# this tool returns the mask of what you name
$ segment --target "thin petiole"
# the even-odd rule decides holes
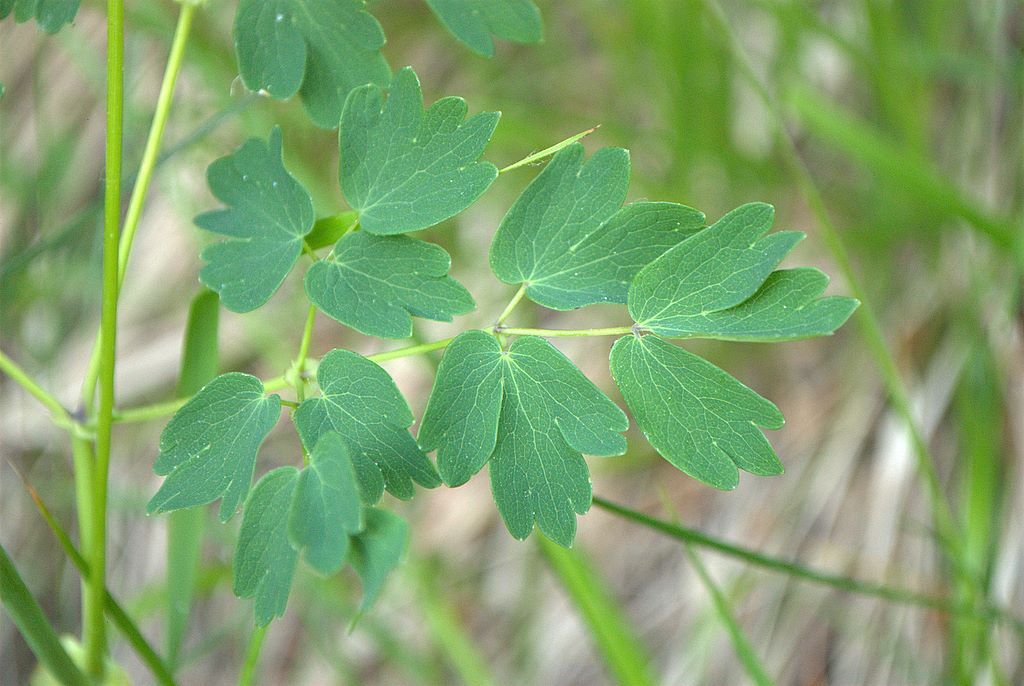
[[[500,327],[512,313],[526,294],[527,284],[522,284],[513,297],[497,319],[495,325]]]
[[[420,344],[367,356],[367,359],[376,362],[381,362],[424,353],[444,348],[454,340],[455,336],[437,341]]]
[[[255,672],[263,642],[269,625],[267,626],[258,626],[254,628],[246,650],[245,660],[239,678],[239,686],[251,686],[254,682]]]
[[[584,337],[617,336],[635,333],[632,327],[616,327],[585,329],[553,329],[531,328],[512,328],[511,327],[495,327],[496,332],[507,335],[518,335],[523,336],[527,335],[545,337]]]
[[[521,160],[505,167],[499,170],[499,174],[507,172],[531,164],[554,154],[594,132],[601,126],[597,125],[585,131],[576,134],[554,145],[529,155]]]

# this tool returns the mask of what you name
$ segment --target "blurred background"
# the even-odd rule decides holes
[[[427,100],[462,94],[473,111],[501,109],[503,118],[486,156],[501,167],[598,123],[586,147],[623,146],[632,152],[631,199],[671,200],[699,207],[712,220],[746,201],[774,203],[778,227],[809,234],[786,263],[818,266],[834,276],[830,293],[855,294],[841,263],[848,261],[885,334],[886,349],[874,347],[862,312],[832,338],[780,345],[687,343],[779,405],[788,424],[769,436],[788,471],[780,478],[743,477],[737,491],[721,494],[688,478],[656,456],[633,428],[625,457],[590,460],[596,495],[769,554],[837,573],[953,598],[964,597],[933,529],[930,507],[905,422],[892,410],[880,360],[894,358],[962,536],[959,561],[981,579],[990,600],[1024,616],[1024,342],[1021,292],[1024,255],[1024,4],[1016,0],[760,0],[716,2],[712,0],[540,0],[546,41],[533,47],[500,42],[495,60],[478,58],[452,39],[419,0],[370,2],[389,39],[384,52],[394,69],[410,63],[419,73]],[[536,539],[518,543],[506,534],[483,473],[461,489],[421,492],[411,503],[385,502],[412,523],[412,548],[375,609],[348,632],[359,601],[359,583],[348,573],[324,581],[300,566],[286,616],[271,625],[260,663],[263,684],[600,684],[604,683],[737,684],[749,679],[705,583],[681,543],[595,508],[580,521],[575,558],[612,619],[593,625]],[[99,314],[104,15],[98,0],[85,0],[74,26],[48,38],[30,24],[0,23],[0,203],[2,348],[70,406],[76,397]],[[235,3],[209,2],[197,18],[121,301],[117,404],[128,407],[172,398],[188,304],[198,289],[199,251],[207,240],[190,219],[215,205],[203,178],[209,162],[281,123],[288,167],[312,190],[321,216],[345,209],[336,181],[336,134],[311,127],[299,101],[278,103],[246,93],[237,77],[230,32]],[[757,656],[779,684],[1024,684],[1024,648],[1011,629],[803,582],[695,547]],[[79,584],[12,467],[16,465],[69,530],[75,523],[69,445],[37,404],[4,378],[0,400],[0,526],[4,543],[57,627],[79,631]],[[159,481],[151,470],[162,421],[117,427],[113,459],[110,587],[159,646],[164,604],[166,518],[142,514]],[[195,614],[186,640],[182,684],[234,683],[251,626],[251,607],[229,590],[236,520],[208,527]],[[453,253],[454,274],[474,292],[480,309],[451,325],[418,322],[417,335],[427,341],[491,321],[513,292],[490,276],[484,256],[501,216],[538,170],[529,167],[501,177],[478,204],[428,235]],[[250,315],[221,314],[221,368],[272,377],[286,370],[302,332],[305,303],[298,270],[265,309]],[[128,3],[126,171],[137,167],[173,31],[177,5],[167,0]],[[1,684],[24,684],[35,661],[5,614],[0,619]],[[385,363],[418,416],[422,414],[436,356]],[[554,327],[623,325],[622,307],[558,314],[521,308],[517,323]],[[557,344],[617,400],[606,365],[610,338]],[[343,346],[367,353],[401,345],[357,337],[321,315],[311,353]],[[263,447],[259,471],[295,461],[299,446],[282,424]],[[609,668],[609,644],[601,626],[647,664],[631,680]],[[139,684],[150,677],[123,642],[113,652]]]

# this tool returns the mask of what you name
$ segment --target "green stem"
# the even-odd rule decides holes
[[[495,325],[500,327],[512,313],[526,294],[527,286],[526,283],[522,284],[513,297],[497,319]]]
[[[766,555],[753,550],[726,542],[694,529],[687,528],[663,521],[596,496],[592,504],[615,515],[646,527],[677,540],[707,548],[744,561],[749,564],[785,574],[797,578],[829,586],[843,591],[880,598],[891,602],[935,610],[958,616],[971,616],[984,619],[998,619],[1007,623],[1024,636],[1024,621],[1004,609],[990,605],[980,609],[968,604],[957,604],[944,597],[920,593],[817,570],[799,563]]]
[[[305,393],[305,380],[303,377],[303,371],[307,360],[317,311],[315,305],[310,305],[307,316],[299,351],[291,367],[287,376],[291,377],[291,382],[295,389],[298,401],[302,403]]]
[[[0,370],[24,389],[50,411],[53,416],[55,423],[67,426],[71,425],[73,421],[67,411],[58,399],[44,389],[28,374],[4,353],[0,350]]]
[[[265,636],[269,625],[261,627],[255,627],[253,631],[249,642],[246,649],[246,653],[239,679],[239,686],[252,686],[260,653]]]
[[[525,157],[521,160],[499,170],[499,174],[501,174],[531,164],[554,154],[594,132],[600,127],[600,124],[585,131],[576,134],[554,145]]]
[[[367,356],[367,359],[376,362],[381,362],[420,354],[444,348],[455,340],[455,336],[441,340],[420,344]]]
[[[571,330],[563,329],[521,328],[500,327],[495,327],[495,331],[507,335],[518,335],[523,336],[528,335],[546,337],[586,337],[609,336],[619,336],[635,333],[632,327],[615,327]]]
[[[123,285],[130,254],[146,197],[159,156],[161,143],[172,103],[175,88],[197,5],[184,1],[181,8],[153,117],[135,183],[132,190],[119,242],[118,253],[118,286]],[[99,333],[89,362],[83,387],[83,398],[87,407],[91,407],[99,374],[101,341]]]
[[[114,397],[114,377],[116,362],[116,341],[119,267],[118,256],[120,226],[124,87],[124,0],[107,0],[107,72],[105,177],[101,330],[99,372],[99,405],[97,419],[96,450],[91,481],[91,570],[89,587],[90,615],[86,619],[86,669],[96,680],[102,680],[106,647],[103,605],[105,597],[107,496]]]

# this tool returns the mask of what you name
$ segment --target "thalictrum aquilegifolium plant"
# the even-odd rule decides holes
[[[344,520],[314,507],[305,493],[344,495],[373,513],[385,490],[401,500],[414,497],[415,487],[460,486],[486,467],[497,509],[514,538],[526,538],[535,527],[561,546],[572,546],[577,516],[589,510],[593,493],[585,456],[624,454],[628,416],[546,338],[567,335],[619,335],[610,356],[611,371],[635,420],[654,448],[683,472],[718,489],[736,488],[740,469],[758,475],[780,475],[784,468],[761,430],[781,428],[783,417],[774,405],[713,364],[669,341],[680,337],[779,342],[830,334],[850,316],[857,302],[841,296],[820,297],[828,278],[814,269],[775,269],[804,234],[770,231],[775,212],[767,203],[747,203],[707,227],[703,213],[679,203],[643,201],[625,205],[630,171],[628,151],[606,147],[587,157],[580,142],[559,149],[511,207],[494,234],[489,263],[498,279],[521,290],[489,330],[470,330],[426,349],[446,347],[417,437],[410,432],[415,416],[386,371],[373,360],[348,350],[331,350],[319,362],[313,379],[299,376],[296,383],[320,391],[301,400],[290,414],[310,465],[269,471],[249,493],[258,446],[277,418],[278,396],[261,397],[259,379],[235,373],[222,375],[182,407],[165,428],[156,469],[168,478],[149,505],[152,512],[207,503],[222,497],[221,516],[226,520],[245,499],[242,533],[235,559],[236,592],[255,597],[259,624],[283,612],[299,550],[318,552],[313,531],[330,532],[352,552],[370,515]],[[335,244],[302,245],[315,226],[310,195],[283,166],[279,129],[266,142],[255,138],[210,166],[210,187],[230,208],[201,214],[196,224],[231,237],[206,249],[201,277],[229,309],[244,312],[264,304],[307,250],[304,289],[312,306],[350,329],[379,338],[407,338],[415,316],[447,322],[476,308],[468,289],[449,277],[450,256],[439,246],[409,235],[452,217],[472,204],[499,175],[496,167],[480,158],[499,118],[496,112],[469,116],[463,99],[447,97],[424,109],[418,77],[408,66],[394,76],[389,90],[372,83],[351,90],[339,115],[340,185],[352,213],[323,225],[334,228]],[[515,329],[504,322],[523,296],[552,310],[573,310],[600,303],[622,304],[629,321],[622,327],[574,331]],[[328,574],[341,565],[316,563],[313,569]],[[322,460],[338,468],[316,470]]]
[[[283,164],[283,131],[276,127],[209,165],[208,186],[222,207],[196,216],[196,226],[222,239],[204,250],[199,278],[230,312],[249,313],[266,304],[301,262],[310,310],[299,353],[286,375],[265,381],[239,371],[218,375],[180,404],[162,432],[154,470],[165,479],[146,507],[150,515],[219,503],[221,522],[243,513],[233,561],[233,589],[238,596],[253,599],[258,627],[283,614],[299,559],[323,576],[350,565],[363,583],[362,611],[368,610],[406,549],[410,526],[381,503],[385,491],[400,499],[414,498],[417,488],[458,487],[486,468],[497,510],[513,537],[525,540],[535,528],[564,548],[573,545],[578,517],[589,510],[593,496],[586,456],[623,455],[630,417],[547,339],[568,336],[614,336],[609,368],[634,420],[656,450],[681,471],[717,489],[735,488],[741,470],[760,475],[781,474],[782,465],[762,431],[782,426],[780,410],[731,375],[671,341],[694,338],[770,342],[828,335],[843,324],[858,304],[848,297],[821,297],[828,278],[816,269],[776,269],[803,234],[770,231],[775,211],[764,203],[745,204],[708,226],[703,212],[675,202],[645,200],[627,204],[631,158],[624,148],[603,148],[588,157],[578,135],[506,169],[551,157],[510,208],[495,232],[488,259],[496,279],[518,289],[488,329],[468,328],[454,337],[367,356],[339,348],[310,358],[311,325],[318,312],[363,335],[386,339],[408,338],[415,318],[448,322],[477,308],[470,290],[450,277],[451,258],[441,246],[412,235],[452,218],[475,203],[500,175],[484,154],[501,116],[498,112],[471,113],[462,97],[445,97],[425,108],[420,81],[411,66],[393,72],[382,53],[386,34],[362,0],[240,0],[232,27],[238,70],[246,88],[277,100],[298,96],[315,126],[338,132],[340,189],[350,209],[319,217],[310,193]],[[532,44],[544,37],[540,13],[531,0],[425,0],[434,14],[462,45],[478,55],[494,56],[495,39]],[[570,330],[518,329],[506,322],[524,298],[552,311],[616,303],[623,310],[621,327]],[[413,435],[414,413],[379,361],[445,348],[419,430]],[[34,21],[52,33],[74,20],[78,0],[0,0],[0,17]],[[285,409],[303,448],[292,464],[257,475],[260,448]],[[94,428],[109,446],[114,365],[99,363],[100,409],[81,422],[51,406],[61,424]],[[90,625],[100,638],[85,642],[90,672],[103,671],[103,601],[88,610]],[[157,112],[148,166],[154,163],[181,58],[178,52]],[[107,78],[117,81],[123,20],[118,0],[111,0],[112,62]],[[106,482],[92,482],[94,518],[105,514]],[[185,1],[176,42],[185,40],[197,4]],[[104,569],[105,529],[89,545],[97,569]],[[105,283],[117,283],[125,264],[104,262]],[[151,166],[133,193],[133,204],[145,197]],[[107,308],[103,331],[116,331],[116,307]],[[75,434],[79,449],[93,451],[92,437]],[[86,384],[85,406],[92,414],[95,385]],[[115,306],[119,289],[104,289],[105,304]],[[118,232],[106,232],[106,247],[117,248]],[[121,251],[126,258],[135,229],[131,225]],[[108,207],[107,229],[121,221]],[[46,393],[22,382],[50,407]],[[124,107],[112,90],[112,108]]]

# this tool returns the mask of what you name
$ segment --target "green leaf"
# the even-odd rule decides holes
[[[754,295],[735,307],[673,319],[673,325],[676,331],[686,330],[687,336],[742,341],[779,341],[794,340],[831,334],[847,320],[859,304],[855,299],[837,296],[819,298],[829,281],[828,276],[819,270],[810,268],[774,271]]]
[[[374,508],[367,508],[365,520],[365,529],[352,539],[350,562],[362,581],[363,595],[360,611],[364,612],[372,606],[382,589],[389,574],[400,562],[408,545],[409,535],[409,526],[403,519],[389,512]]]
[[[630,336],[619,339],[611,351],[611,371],[633,416],[653,447],[672,464],[687,474],[716,488],[727,490],[738,485],[738,468],[759,475],[777,475],[783,473],[783,467],[759,427],[778,429],[784,424],[783,416],[774,405],[714,365],[655,336]]]
[[[4,19],[13,12],[15,23],[22,23],[34,18],[40,29],[51,34],[58,32],[63,26],[73,21],[79,8],[80,0],[0,0],[0,19]]]
[[[539,43],[543,38],[543,26],[540,12],[531,0],[426,0],[429,6],[452,35],[476,53],[486,57],[494,57],[494,47],[492,35],[518,43]]]
[[[286,99],[299,92],[310,117],[318,126],[329,129],[337,128],[346,96],[356,87],[371,83],[387,86],[391,71],[380,51],[385,42],[384,32],[375,18],[366,11],[364,0],[240,0],[234,22],[234,35],[237,58],[243,83],[252,91],[264,92],[277,99]]]
[[[262,306],[280,286],[300,255],[304,237],[312,230],[315,216],[309,193],[283,166],[281,130],[275,127],[266,143],[258,139],[251,139],[235,152],[212,163],[207,173],[210,190],[229,207],[196,216],[195,222],[200,228],[227,236],[232,239],[207,247],[201,257],[209,263],[200,271],[200,281],[219,294],[225,307],[235,312],[247,312]]]
[[[298,470],[288,465],[268,472],[259,480],[246,501],[241,528],[233,562],[233,590],[236,596],[253,599],[256,626],[265,626],[274,618],[284,614],[298,557],[298,553],[291,546],[288,535],[289,509],[299,476]]]
[[[564,547],[570,546],[576,531],[576,513],[583,514],[589,509],[591,494],[590,474],[581,453],[604,456],[622,454],[627,444],[619,433],[629,427],[626,416],[557,349],[539,337],[519,337],[505,353],[482,332],[467,332],[454,341],[445,353],[429,403],[420,439],[424,446],[437,447],[440,469],[453,486],[463,482],[489,461],[493,496],[509,530],[519,540],[527,537],[536,523],[544,533]]]
[[[308,297],[317,307],[334,319],[365,334],[385,338],[404,338],[412,335],[412,315],[438,321],[451,321],[454,314],[466,314],[476,307],[473,298],[463,286],[447,275],[451,262],[448,253],[441,247],[405,236],[376,236],[362,231],[345,235],[337,244],[331,256],[312,265],[306,275],[305,286]]]
[[[340,175],[341,187],[351,207],[359,212],[362,229],[377,234],[399,234],[427,228],[453,216],[468,207],[487,189],[497,176],[497,168],[489,162],[477,161],[491,137],[500,115],[496,112],[483,112],[466,119],[467,106],[463,98],[444,97],[424,112],[420,83],[414,71],[408,66],[396,74],[386,101],[381,86],[367,85],[354,90],[345,102],[340,133]]]
[[[321,437],[309,457],[309,465],[299,474],[289,513],[289,535],[292,546],[303,555],[307,563],[324,576],[339,571],[349,551],[349,536],[363,530],[363,506],[349,450],[339,434],[330,431]]]
[[[322,397],[307,398],[294,413],[294,421],[306,448],[314,447],[326,432],[337,431],[349,447],[363,499],[368,505],[377,502],[385,489],[400,499],[410,499],[414,494],[413,481],[429,489],[439,485],[440,480],[431,462],[416,444],[408,430],[413,421],[412,412],[389,375],[379,366],[354,352],[343,350],[332,350],[320,362],[317,373]]]
[[[250,375],[241,373],[229,373],[217,377],[192,398],[174,415],[161,434],[159,455],[154,466],[155,473],[168,477],[147,505],[147,513],[152,514],[210,503],[219,498],[223,498],[220,510],[220,521],[229,520],[245,499],[252,481],[257,452],[264,439],[276,423],[280,413],[280,399],[278,395],[265,396],[262,381]]]
[[[765,236],[773,221],[774,209],[765,203],[751,203],[733,210],[710,227],[698,233],[666,252],[639,272],[629,288],[628,299],[629,311],[635,322],[650,331],[667,336],[689,336],[686,324],[694,317],[736,306],[746,300],[758,290],[781,260],[804,235],[798,232],[780,232]]]
[[[429,451],[437,450],[437,465],[443,482],[452,488],[464,484],[486,464],[496,444],[502,398],[505,365],[500,345],[495,337],[481,331],[467,331],[457,337],[447,348],[439,366],[417,439],[423,449]]]
[[[641,268],[705,226],[702,212],[674,203],[640,202],[622,207],[629,181],[629,152],[619,148],[604,148],[583,163],[584,147],[574,143],[558,153],[522,194],[503,219],[491,246],[490,261],[494,273],[507,284],[527,283],[527,295],[536,303],[557,310],[569,310],[600,302],[625,303],[630,282]]]
[[[312,231],[304,239],[311,249],[316,250],[335,244],[340,238],[355,228],[358,222],[358,213],[351,211],[347,211],[319,219],[314,224]]]

